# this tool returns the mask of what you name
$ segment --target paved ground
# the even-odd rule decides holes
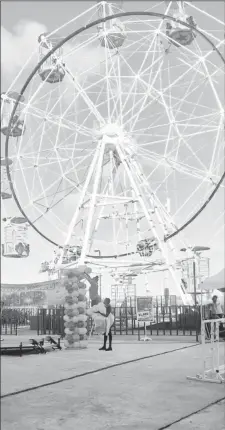
[[[73,430],[80,427],[86,430],[126,430],[159,430],[167,426],[172,430],[224,430],[222,416],[222,406],[218,405],[198,415],[194,415],[186,420],[181,419],[196,412],[223,398],[225,394],[223,385],[187,381],[186,376],[195,374],[200,371],[199,359],[201,354],[200,347],[187,344],[149,342],[143,343],[116,343],[113,352],[99,352],[97,341],[93,341],[87,350],[75,351],[58,351],[44,355],[21,357],[2,357],[2,395],[65,378],[79,377],[56,384],[8,397],[2,399],[1,412],[2,430],[62,430]],[[143,357],[148,358],[127,364],[122,364],[122,362]],[[94,372],[88,375],[78,376],[90,371]],[[98,371],[107,366],[112,366],[106,370]],[[180,419],[180,423],[170,425]]]
[[[182,420],[182,421],[173,425],[168,428],[168,430],[225,430],[225,400],[216,404],[205,409],[201,412],[191,416],[190,418]]]
[[[41,339],[46,336],[41,335],[37,336],[37,331],[25,330],[18,331],[18,335],[2,335],[3,340],[0,345],[4,346],[19,345],[20,342],[23,342],[25,344],[30,344],[29,339],[32,338],[37,339]],[[192,343],[192,344],[196,343],[196,336],[193,334],[192,336],[188,335],[170,335],[169,333],[165,335],[161,334],[157,335],[158,334],[146,335],[152,339],[153,343],[155,342],[163,344],[168,343],[175,343],[179,344],[188,343]],[[129,343],[134,344],[134,343],[138,344],[141,342],[138,338],[138,334],[134,335],[118,334],[113,336],[113,344],[122,343]],[[102,335],[95,335],[91,337],[91,342],[95,341],[96,342],[101,342],[103,338],[102,339]],[[57,340],[58,336],[52,336]],[[141,334],[140,338],[143,339],[143,334]]]

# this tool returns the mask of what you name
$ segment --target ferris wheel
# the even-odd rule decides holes
[[[1,196],[6,201],[11,198],[27,223],[59,250],[56,264],[86,263],[103,270],[121,273],[125,270],[132,273],[165,270],[169,271],[185,303],[185,297],[181,290],[177,267],[180,247],[186,242],[181,230],[195,218],[209,199],[223,183],[224,119],[224,103],[221,87],[224,77],[224,59],[222,54],[224,29],[224,23],[188,2],[161,2],[147,11],[126,12],[119,9],[117,4],[102,1],[96,3],[88,10],[50,33],[41,34],[37,41],[37,50],[27,62],[6,93],[1,96],[2,133],[6,138],[5,157],[2,162],[7,175]],[[28,242],[24,241],[23,255],[29,256]],[[211,26],[203,28],[206,17]],[[11,254],[18,255],[15,245]]]

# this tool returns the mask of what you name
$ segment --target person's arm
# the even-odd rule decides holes
[[[99,312],[101,311],[96,312],[98,313],[102,316],[104,317],[108,317],[111,312],[111,307],[107,307],[106,310],[106,314]]]
[[[99,310],[97,313],[104,317],[107,317],[108,315],[100,312]]]

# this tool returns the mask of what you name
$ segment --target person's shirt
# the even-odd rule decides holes
[[[214,303],[213,301],[212,308],[212,314],[214,315],[218,315],[223,314],[222,308],[219,302]]]
[[[111,305],[108,305],[106,308],[106,317],[108,317],[112,311]]]

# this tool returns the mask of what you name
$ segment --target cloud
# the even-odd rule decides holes
[[[33,21],[21,20],[13,27],[12,31],[7,30],[4,26],[1,26],[1,57],[2,61],[1,68],[1,84],[4,92],[7,90],[30,57],[30,60],[19,78],[15,81],[14,90],[18,91],[21,88],[29,74],[38,62],[38,36],[43,33],[48,32],[48,30],[43,24]],[[74,40],[67,43],[63,48],[63,52],[66,64],[82,85],[87,79],[96,80],[95,73],[99,73],[101,65],[104,60],[104,50],[95,42],[89,46],[84,46],[80,49],[78,43]],[[78,109],[79,104],[79,100],[75,98],[77,90],[70,77],[66,76],[61,84],[61,93],[64,93],[63,100],[66,107],[72,103],[74,110],[74,103]]]
[[[11,76],[20,70],[29,57],[38,49],[38,36],[48,30],[43,24],[32,21],[20,20],[13,28],[12,32],[8,31],[4,26],[1,26],[1,48],[2,72]],[[72,50],[73,54],[65,60],[73,72],[79,72],[91,69],[91,73],[99,67],[99,63],[104,60],[104,51],[100,47],[89,46],[91,47],[82,47],[82,49],[74,50],[75,44],[70,42],[64,48],[64,53],[65,55]],[[37,61],[37,56],[34,55],[33,61],[30,63],[33,67]]]
[[[41,23],[22,20],[14,27],[12,33],[2,26],[1,27],[1,55],[2,81],[6,80],[9,84],[21,69],[27,60],[35,51],[38,47],[38,37],[41,33],[46,32],[46,27]],[[33,67],[37,61],[37,57],[35,54],[33,58],[29,64],[30,67]]]

